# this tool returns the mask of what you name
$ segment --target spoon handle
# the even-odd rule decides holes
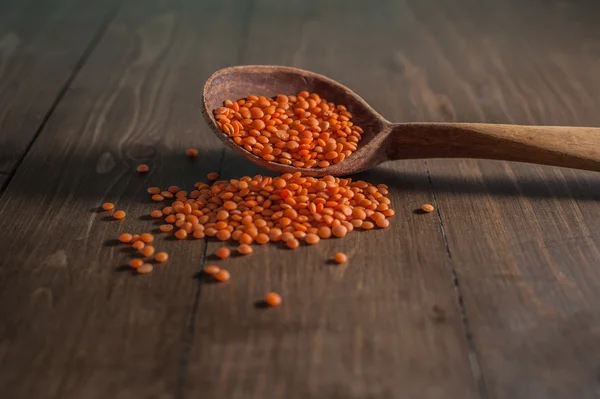
[[[596,171],[600,171],[600,128],[556,126],[532,126],[474,123],[411,123],[393,125],[388,144],[388,155],[390,159],[453,158],[468,158],[489,159],[522,162]]]

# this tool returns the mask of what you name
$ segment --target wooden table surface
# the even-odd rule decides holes
[[[164,0],[1,0],[0,5],[0,397],[5,398],[111,398],[298,398],[405,398],[510,399],[596,398],[600,397],[600,174],[498,161],[452,160],[397,161],[363,174],[363,179],[388,184],[396,215],[389,229],[360,233],[292,251],[270,245],[255,248],[254,256],[227,260],[233,279],[227,284],[204,285],[196,276],[220,243],[159,239],[156,246],[171,253],[171,260],[147,276],[134,276],[124,267],[130,255],[112,243],[119,232],[151,230],[153,224],[145,217],[152,208],[145,191],[149,185],[189,187],[213,170],[228,178],[265,172],[225,150],[201,117],[200,93],[207,76],[221,67],[238,64],[276,64],[296,66],[328,75],[354,89],[386,117],[394,121],[448,121],[600,126],[600,5],[597,0],[382,0],[378,1]],[[95,209],[104,201],[112,201],[129,214],[125,222],[112,222]],[[253,305],[271,289],[281,293],[285,301],[279,309],[258,309]],[[327,259],[341,249],[352,258],[344,267],[328,264]],[[438,212],[423,216],[413,211],[423,203],[435,203]],[[183,153],[188,146],[200,148],[199,160],[191,164]],[[149,163],[152,172],[142,177],[133,170],[140,163]]]

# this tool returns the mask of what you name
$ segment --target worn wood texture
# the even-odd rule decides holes
[[[93,48],[97,38],[114,14],[115,7],[122,0],[110,0],[98,2],[90,2],[79,0],[5,0],[0,2],[0,172],[5,173],[13,172],[66,88]]]
[[[9,175],[5,174],[0,174],[0,196],[9,178]]]
[[[142,232],[154,226],[142,217],[152,209],[144,189],[151,184],[188,186],[215,169],[224,177],[265,172],[225,150],[202,120],[200,95],[205,79],[216,69],[239,63],[276,63],[301,67],[330,76],[352,88],[391,121],[477,122],[600,126],[597,71],[600,63],[599,6],[593,1],[532,0],[380,1],[375,6],[358,0],[289,2],[256,1],[128,0],[118,14],[54,109],[51,101],[38,109],[50,118],[0,199],[0,308],[0,391],[8,398],[384,398],[594,398],[599,393],[597,351],[600,341],[598,288],[600,178],[596,174],[502,162],[436,160],[395,162],[360,176],[389,185],[397,215],[389,230],[361,233],[292,251],[269,245],[256,248],[254,256],[221,262],[233,273],[228,284],[205,284],[194,276],[221,244],[157,239],[156,247],[171,252],[171,260],[149,276],[133,276],[122,266],[131,256],[112,242],[120,231]],[[0,144],[7,126],[25,135],[30,118],[5,119],[35,106],[25,100],[4,117]],[[43,18],[27,8],[30,3],[13,2],[16,6],[0,14],[0,21]],[[109,221],[96,207],[109,199],[129,213],[125,222]],[[67,14],[52,14],[46,32],[61,28],[70,37],[83,33],[78,23],[70,32]],[[277,310],[253,307],[270,290],[281,292],[285,303]],[[337,267],[326,262],[339,249],[350,254],[350,264]],[[440,212],[422,216],[412,211],[424,202],[435,202]],[[11,87],[26,87],[38,74],[20,74],[23,64]],[[182,152],[193,145],[202,149],[197,162],[191,164]],[[141,161],[151,165],[147,177],[132,172]],[[42,52],[40,36],[27,48]],[[51,41],[59,55],[67,49]],[[42,96],[32,88],[30,98]]]
[[[236,44],[229,44],[230,52],[221,51],[226,40],[242,44],[242,30],[230,28],[241,24],[242,14],[232,1],[170,2],[141,0],[127,2],[60,103],[13,178],[0,203],[0,219],[4,222],[0,237],[0,390],[5,398],[178,398],[191,337],[190,320],[198,287],[196,278],[204,253],[203,241],[181,242],[157,239],[156,248],[170,252],[172,259],[149,276],[135,276],[124,266],[132,254],[113,244],[120,231],[141,232],[153,229],[151,221],[139,219],[154,209],[145,190],[150,184],[190,186],[214,168],[221,159],[221,146],[203,122],[200,110],[200,95],[204,81],[217,66],[236,61]],[[129,215],[123,222],[112,221],[96,208],[104,201],[112,201]],[[183,152],[192,145],[202,148],[197,163],[191,163]],[[134,167],[144,161],[152,169],[145,177],[137,174]],[[214,35],[224,41],[205,40]]]
[[[600,344],[599,289],[598,263],[600,254],[600,178],[598,174],[514,163],[473,161],[468,160],[452,162],[435,160],[428,164],[453,263],[465,305],[467,319],[481,366],[485,391],[489,398],[597,398],[600,391],[597,349]],[[409,40],[414,48],[427,48],[426,54],[413,49],[398,57],[398,69],[406,90],[416,99],[416,119],[500,122],[530,124],[599,126],[600,88],[597,71],[600,66],[600,32],[595,21],[600,18],[600,5],[596,2],[533,1],[529,2],[489,0],[458,7],[446,3],[430,8],[431,2],[412,2],[410,13],[422,29]]]
[[[362,176],[370,181],[390,184],[393,204],[398,213],[387,231],[356,232],[341,240],[324,240],[317,246],[290,250],[274,244],[257,247],[252,257],[239,257],[220,262],[232,272],[232,280],[224,285],[206,285],[201,289],[185,397],[253,398],[477,398],[477,363],[471,363],[444,243],[436,217],[414,213],[417,207],[432,200],[426,169],[422,162],[408,162],[371,171]],[[293,65],[327,75],[365,94],[372,105],[393,119],[406,120],[406,97],[399,97],[391,91],[377,94],[378,88],[386,86],[386,76],[379,73],[379,65],[370,61],[395,40],[388,34],[389,22],[404,24],[401,12],[387,17],[394,9],[393,2],[380,2],[376,8],[365,2],[347,2],[342,9],[337,2],[311,1],[296,5],[257,0],[249,17],[248,40],[241,63]],[[223,178],[266,172],[228,150],[220,172]],[[254,306],[272,289],[283,296],[283,305],[277,309],[261,309]],[[350,259],[348,265],[334,266],[330,261],[337,251],[346,252]],[[215,242],[208,245],[208,254],[212,255],[221,244]]]

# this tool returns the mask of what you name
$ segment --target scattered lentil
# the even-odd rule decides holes
[[[343,253],[339,252],[334,257],[335,262],[339,264],[346,263],[348,260],[347,256]]]
[[[198,150],[194,148],[190,148],[186,150],[186,155],[189,157],[194,157],[198,156]]]
[[[114,212],[113,217],[114,219],[121,220],[125,218],[126,214],[124,211],[119,210],[119,211]]]
[[[429,204],[423,204],[420,209],[424,212],[427,213],[435,212],[434,211],[435,209],[433,205]]]
[[[271,292],[267,294],[265,298],[265,302],[268,306],[275,307],[280,305],[282,301],[282,299],[280,295],[274,292]]]
[[[153,267],[152,265],[148,263],[145,263],[138,268],[137,267],[137,272],[140,274],[148,274],[152,272],[153,271]]]
[[[168,254],[165,252],[160,252],[155,255],[155,260],[160,263],[163,263],[167,261],[168,259]]]
[[[129,263],[129,264],[132,268],[136,269],[140,267],[144,264],[144,261],[142,259],[138,258],[133,258]]]
[[[122,233],[124,234],[119,235],[118,240],[122,243],[127,243],[131,242],[133,237],[132,235],[127,233]]]
[[[101,207],[102,207],[102,209],[106,211],[110,211],[110,210],[114,209],[115,205],[113,203],[107,202],[105,203],[103,203]]]
[[[217,273],[213,274],[213,277],[217,280],[221,282],[224,282],[229,280],[230,278],[230,274],[227,270],[223,269],[220,269]]]
[[[144,173],[149,171],[149,169],[148,165],[144,164],[142,164],[138,166],[136,170],[140,173]]]
[[[231,252],[228,248],[224,247],[221,247],[216,251],[215,255],[220,258],[223,259],[229,258]]]
[[[151,217],[157,219],[163,217],[163,212],[160,210],[153,210],[150,214]]]
[[[210,275],[214,275],[220,271],[221,270],[220,267],[219,267],[215,265],[207,265],[203,270],[204,273]]]

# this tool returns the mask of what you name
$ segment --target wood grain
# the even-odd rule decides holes
[[[344,239],[323,241],[316,247],[303,247],[293,251],[273,244],[257,247],[251,257],[236,257],[219,263],[230,270],[233,279],[225,285],[206,285],[201,291],[185,397],[244,398],[477,398],[476,379],[472,373],[468,349],[438,220],[434,217],[414,213],[414,209],[432,199],[427,174],[423,162],[409,162],[371,171],[361,177],[371,181],[390,185],[396,216],[389,230],[353,233]],[[363,2],[345,2],[341,9],[336,2],[304,2],[302,7],[258,0],[254,7],[242,64],[276,64],[300,67],[330,76],[365,94],[376,108],[399,120],[407,119],[405,100],[389,92],[375,97],[373,87],[386,87],[385,76],[378,73],[379,64],[367,62],[394,41],[388,34],[392,2],[381,2],[375,8]],[[220,173],[224,179],[266,172],[228,150]],[[272,289],[283,296],[283,305],[277,309],[262,309],[254,306]],[[329,262],[337,251],[345,251],[350,257],[349,265],[337,266]],[[210,242],[207,254],[212,255],[221,244]],[[395,14],[394,24],[404,24],[401,14]],[[350,70],[340,65],[354,65]]]
[[[484,385],[489,398],[595,398],[599,393],[597,348],[600,343],[598,308],[600,238],[597,221],[600,217],[600,178],[598,174],[512,163],[462,160],[464,161],[428,161],[434,188],[476,351],[481,363]],[[429,2],[412,2],[411,12],[426,34],[416,36],[415,48],[428,48],[427,56],[410,50],[400,59],[407,88],[415,98],[430,98],[416,116],[425,119],[556,125],[600,126],[597,75],[600,34],[595,22],[600,16],[600,10],[594,2],[533,1],[529,3],[484,1],[470,3],[458,8],[446,4],[432,9]],[[447,104],[441,109],[435,104]]]
[[[9,175],[5,174],[0,174],[0,197],[9,179]]]
[[[153,229],[152,222],[140,219],[156,206],[149,203],[146,188],[151,185],[188,187],[211,171],[221,161],[221,146],[203,122],[200,110],[200,94],[204,81],[215,68],[235,61],[235,53],[221,51],[224,42],[203,40],[212,35],[239,43],[241,30],[231,30],[230,22],[242,19],[234,2],[170,2],[141,0],[128,2],[117,16],[53,114],[0,201],[0,217],[9,227],[0,232],[0,351],[0,389],[6,398],[180,398],[181,376],[190,342],[190,320],[198,287],[196,276],[204,254],[203,241],[180,242],[157,237],[155,247],[170,252],[171,259],[148,276],[134,276],[124,265],[132,255],[113,243],[120,231],[141,232]],[[106,214],[96,212],[102,201],[112,201],[129,215],[124,222],[109,221]],[[196,163],[191,163],[183,151],[195,145],[202,151]],[[145,177],[137,174],[134,168],[143,161],[152,169]]]
[[[94,45],[97,35],[102,32],[106,24],[113,16],[115,7],[122,0],[111,0],[91,3],[77,0],[7,0],[0,3],[0,172],[12,173],[24,155],[50,113]]]

